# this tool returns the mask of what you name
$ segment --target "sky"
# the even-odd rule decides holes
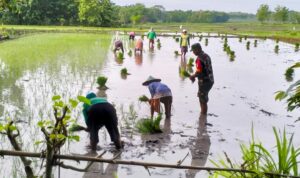
[[[228,12],[244,12],[251,13],[255,14],[257,10],[261,4],[268,4],[272,12],[277,5],[284,6],[291,10],[300,11],[300,0],[110,0],[114,3],[118,5],[129,5],[137,3],[143,3],[146,7],[150,7],[154,5],[160,5],[164,6],[166,10],[212,10]]]

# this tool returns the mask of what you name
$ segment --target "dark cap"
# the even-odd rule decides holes
[[[202,51],[202,47],[201,47],[200,43],[194,43],[191,47],[191,51],[195,50],[196,49],[200,49],[198,50]]]

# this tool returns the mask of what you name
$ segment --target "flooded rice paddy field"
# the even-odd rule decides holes
[[[32,140],[38,140],[40,134],[36,124],[39,119],[51,117],[51,97],[55,94],[59,94],[66,98],[83,95],[92,90],[97,92],[96,78],[100,75],[108,76],[107,86],[110,88],[104,93],[110,102],[114,103],[118,111],[122,138],[125,142],[125,148],[120,156],[121,160],[137,160],[151,162],[175,164],[188,155],[182,165],[213,166],[210,160],[219,160],[225,151],[233,160],[239,161],[241,156],[239,147],[240,143],[247,143],[251,138],[251,128],[253,124],[256,138],[265,144],[267,148],[272,149],[275,143],[272,127],[274,126],[282,130],[286,128],[288,133],[295,133],[295,139],[300,134],[297,130],[299,123],[294,121],[299,118],[299,111],[287,112],[285,103],[274,101],[274,92],[285,89],[292,83],[286,82],[284,74],[286,68],[300,60],[299,53],[294,52],[294,45],[279,42],[279,54],[274,53],[275,41],[258,39],[257,47],[252,46],[255,39],[247,39],[251,42],[250,50],[246,50],[246,41],[239,42],[239,38],[228,38],[228,43],[236,55],[235,61],[230,61],[229,57],[223,50],[224,39],[218,38],[209,38],[206,47],[203,38],[201,43],[205,52],[211,56],[215,79],[215,83],[209,95],[210,99],[208,105],[209,109],[207,119],[207,127],[200,119],[200,108],[197,96],[197,83],[193,83],[187,78],[180,77],[179,68],[186,66],[180,57],[174,55],[174,51],[179,49],[179,44],[171,37],[159,37],[162,45],[160,49],[155,46],[154,50],[148,49],[148,41],[144,40],[145,51],[142,56],[126,55],[124,61],[117,61],[111,49],[112,37],[96,36],[81,36],[87,39],[83,46],[80,42],[68,46],[64,45],[63,50],[55,49],[60,53],[49,52],[49,57],[45,54],[35,54],[44,56],[42,61],[13,65],[15,62],[26,59],[10,60],[12,54],[3,52],[1,48],[10,43],[18,44],[12,41],[0,44],[0,67],[1,90],[0,111],[9,116],[18,118],[22,121],[21,130],[24,134],[24,145],[27,151],[40,151],[40,147],[32,146]],[[134,108],[139,118],[150,116],[149,105],[138,102],[138,97],[144,94],[149,95],[148,89],[141,84],[150,75],[159,78],[172,89],[173,97],[173,104],[171,121],[163,119],[161,123],[163,134],[147,135],[142,135],[131,129],[134,121],[128,120],[130,106]],[[60,169],[60,177],[122,177],[150,177],[149,172],[144,167],[94,163],[88,173],[79,173],[75,171]],[[208,177],[208,173],[202,172],[170,169],[150,168],[151,177]],[[88,133],[80,132],[81,141],[75,143],[71,143],[63,151],[70,154],[95,155],[86,148],[88,141]],[[109,136],[104,128],[100,132],[100,153],[104,150],[109,150],[103,158],[112,158],[116,153],[110,142]],[[21,164],[15,159],[6,157],[0,160],[0,166],[13,171],[0,171],[0,175],[18,174],[17,167]],[[120,70],[126,66],[130,74],[126,79],[121,77]],[[74,115],[80,124],[84,124],[79,107]],[[1,138],[1,149],[10,148],[5,138]],[[126,53],[133,45],[124,37]],[[85,167],[86,162],[76,163],[68,161],[64,163]],[[10,52],[14,54],[22,49],[26,52],[26,48],[16,48]],[[50,41],[54,38],[62,38],[55,35],[44,39]],[[295,146],[300,146],[300,140],[294,139]],[[191,43],[198,42],[200,38],[192,38]],[[190,51],[185,58],[195,57]],[[37,35],[25,38],[41,38]],[[57,168],[54,177],[58,177]],[[71,36],[65,40],[72,40]],[[40,162],[36,162],[37,168]]]

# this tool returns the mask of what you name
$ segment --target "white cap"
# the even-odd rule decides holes
[[[187,30],[185,29],[181,30],[184,32],[187,32]]]

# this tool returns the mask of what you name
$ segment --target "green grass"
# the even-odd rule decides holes
[[[179,26],[181,25],[189,31],[189,33],[198,32],[206,32],[224,34],[236,34],[234,35],[253,37],[279,39],[280,41],[284,41],[292,43],[300,42],[300,24],[284,24],[264,23],[264,24],[257,22],[230,22],[226,23],[156,23],[138,24],[129,28],[104,28],[94,27],[56,26],[31,26],[9,25],[4,25],[0,26],[0,31],[4,29],[7,30],[12,30],[26,32],[36,31],[45,32],[71,32],[102,33],[109,33],[116,30],[129,32],[130,31],[134,31],[138,33],[146,32],[152,27],[158,32],[180,32]]]

